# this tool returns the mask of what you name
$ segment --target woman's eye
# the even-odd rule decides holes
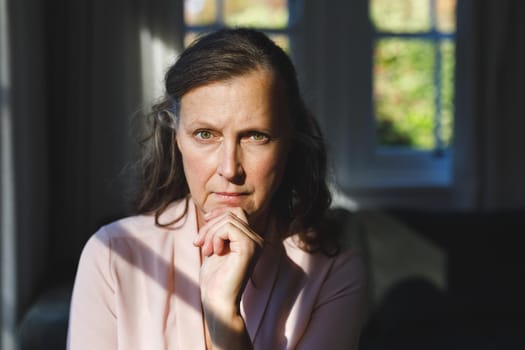
[[[203,140],[208,140],[212,138],[213,136],[211,132],[206,130],[199,130],[201,131],[197,131],[196,134],[197,137]]]
[[[260,142],[268,141],[269,139],[269,138],[266,134],[262,133],[255,132],[250,135],[250,136],[252,140]]]

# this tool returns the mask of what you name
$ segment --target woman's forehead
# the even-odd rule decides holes
[[[217,119],[223,117],[228,117],[238,122],[247,122],[257,120],[286,118],[287,112],[286,96],[279,79],[275,79],[275,75],[265,70],[255,70],[248,73],[223,80],[209,83],[190,90],[181,98],[181,118],[188,120]]]

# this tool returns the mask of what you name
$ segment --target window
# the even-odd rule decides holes
[[[371,21],[374,29],[373,68],[373,95],[377,145],[381,147],[406,147],[414,150],[431,151],[438,156],[448,149],[452,138],[453,110],[454,52],[455,14],[456,0],[370,0],[369,5]]]
[[[330,2],[313,0],[290,0],[281,2],[289,22],[278,25],[256,23],[252,25],[273,35],[280,35],[285,38],[296,67],[306,103],[319,120],[326,139],[329,156],[331,179],[336,186],[354,199],[363,207],[369,206],[428,205],[432,207],[447,205],[452,183],[452,147],[454,115],[455,25],[456,0],[367,0]],[[185,1],[185,19],[187,38],[231,23],[226,12],[226,0],[195,1],[197,8],[188,8],[193,1]],[[253,1],[268,6],[276,4],[269,1]],[[407,55],[413,62],[403,61]],[[396,80],[396,76],[406,79],[400,82]],[[238,3],[253,4],[246,0]],[[205,11],[212,13],[204,16]]]
[[[349,120],[340,122],[347,135],[338,130],[333,131],[337,141],[336,171],[338,184],[349,193],[374,193],[374,201],[396,205],[405,199],[410,191],[414,196],[412,203],[419,201],[437,203],[433,196],[417,197],[428,189],[441,198],[447,197],[442,191],[448,191],[452,183],[452,150],[450,146],[453,136],[453,101],[455,45],[454,46],[456,0],[368,0],[365,7],[360,8],[351,16],[354,23],[345,28],[349,35],[346,57],[348,64],[347,82],[339,84],[349,100],[347,109],[337,111]],[[366,21],[360,16],[366,16]]]
[[[185,46],[194,40],[197,35],[215,30],[224,27],[239,27],[237,26],[249,27],[261,30],[268,34],[275,42],[288,52],[290,51],[290,33],[294,18],[292,9],[293,7],[288,4],[294,1],[280,0],[184,0]]]

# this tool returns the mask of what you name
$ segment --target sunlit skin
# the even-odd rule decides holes
[[[258,69],[244,75],[198,87],[185,94],[181,100],[180,118],[177,129],[177,144],[182,156],[184,170],[192,198],[195,204],[199,229],[194,241],[195,246],[200,247],[203,260],[199,279],[205,322],[207,348],[250,348],[251,344],[240,313],[239,301],[257,256],[258,248],[262,246],[270,216],[271,201],[282,179],[290,145],[290,127],[288,122],[286,100],[281,86],[267,70]]]
[[[257,70],[242,76],[232,78],[226,81],[212,83],[191,90],[182,97],[179,123],[177,131],[177,143],[183,159],[183,164],[190,191],[197,208],[197,214],[199,227],[205,223],[204,214],[220,207],[239,207],[244,210],[252,227],[262,228],[271,199],[281,180],[285,165],[289,146],[289,135],[286,105],[281,89],[271,74],[264,70]]]

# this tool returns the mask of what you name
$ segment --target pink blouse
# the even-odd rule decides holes
[[[89,239],[83,250],[79,263],[72,297],[68,335],[68,349],[74,350],[193,349],[205,349],[204,325],[198,281],[200,265],[200,250],[192,245],[197,228],[194,204],[190,199],[187,214],[174,225],[164,228],[154,225],[154,217],[145,215],[126,218],[103,227]],[[320,253],[310,254],[300,249],[290,237],[277,246],[266,244],[242,296],[241,311],[254,349],[357,349],[358,341],[365,310],[366,283],[362,258],[349,250],[331,258]],[[161,223],[182,214],[185,206],[183,200],[172,204],[161,217]]]

